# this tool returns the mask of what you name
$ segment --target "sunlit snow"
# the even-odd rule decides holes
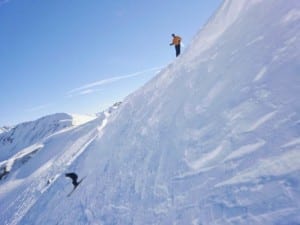
[[[300,225],[300,219],[300,75],[300,23],[299,18],[300,0],[225,0],[219,10],[198,33],[182,55],[164,69],[152,80],[118,104],[98,115],[96,119],[79,125],[55,123],[52,119],[38,128],[42,132],[34,132],[37,123],[31,124],[29,128],[23,127],[16,139],[5,135],[6,147],[0,142],[0,163],[3,175],[0,181],[0,223],[6,225],[74,225],[142,225],[149,224],[246,225]],[[63,174],[67,172],[76,172],[80,178],[86,177],[71,196],[67,197],[73,186]],[[60,120],[72,120],[70,116],[60,115]],[[5,175],[4,164],[9,171]]]

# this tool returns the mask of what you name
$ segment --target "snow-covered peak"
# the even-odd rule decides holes
[[[3,126],[5,127],[0,127],[0,134],[6,132],[8,132],[10,128],[11,127],[9,127]]]
[[[19,124],[12,128],[6,129],[4,133],[0,133],[0,161],[7,159],[22,149],[42,140],[46,137],[51,135],[66,128],[79,125],[87,122],[92,120],[96,118],[95,116],[89,116],[71,115],[64,113],[56,113],[58,114],[49,115],[41,118],[34,121],[26,122]]]
[[[0,180],[5,177],[10,173],[19,169],[30,159],[36,155],[40,150],[44,148],[44,143],[47,143],[51,139],[61,134],[71,132],[78,127],[86,125],[88,127],[92,125],[95,129],[99,130],[101,129],[96,127],[99,122],[99,127],[104,127],[110,114],[117,109],[120,103],[116,103],[107,110],[97,115],[84,115],[60,113],[49,115],[34,121],[22,123],[12,128],[3,127],[3,131],[0,135],[1,152],[0,153]]]

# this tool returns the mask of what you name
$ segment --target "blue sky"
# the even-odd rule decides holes
[[[58,112],[76,113],[81,114],[99,112],[117,101],[121,100],[153,77],[161,67],[165,66],[175,58],[174,48],[169,46],[172,32],[178,34],[183,38],[183,42],[186,46],[207,20],[221,4],[222,0],[153,0],[149,1],[127,0],[11,0],[0,0],[0,88],[1,92],[0,103],[0,126],[9,125],[36,119],[42,116]]]

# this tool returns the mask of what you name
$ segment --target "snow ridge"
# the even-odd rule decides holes
[[[1,224],[18,224],[22,218],[35,203],[41,195],[45,194],[63,173],[69,169],[80,155],[84,154],[84,152],[104,128],[109,116],[118,109],[120,102],[104,112],[99,114],[95,117],[75,115],[71,116],[63,114],[50,115],[39,120],[23,124],[16,126],[17,134],[33,135],[41,124],[47,127],[53,127],[53,122],[56,129],[48,129],[52,131],[38,138],[34,139],[35,143],[18,151],[15,155],[10,156],[7,160],[0,162],[0,201],[8,203],[5,205],[0,204],[1,218]],[[24,135],[15,135],[14,141],[18,143],[25,142],[22,139]],[[67,124],[68,126],[59,127],[58,123]],[[35,129],[29,131],[28,127],[34,127]],[[74,122],[77,126],[73,126]]]

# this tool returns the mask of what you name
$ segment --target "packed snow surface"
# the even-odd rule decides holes
[[[117,105],[99,115],[96,119],[81,125],[64,129],[49,136],[41,143],[35,142],[18,152],[4,153],[15,160],[39,148],[34,156],[23,165],[14,169],[0,181],[0,223],[7,225],[72,225],[133,225],[155,224],[240,225],[258,224],[263,225],[300,225],[300,75],[300,0],[278,0],[274,1],[252,0],[225,0],[219,10],[196,36],[185,52],[164,69],[151,81]],[[64,172],[76,172],[80,178],[86,177],[70,197],[66,197],[72,189],[71,181],[64,177]]]

